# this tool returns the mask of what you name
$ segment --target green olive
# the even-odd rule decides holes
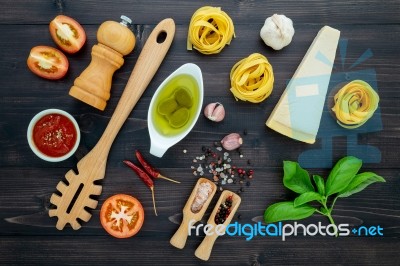
[[[193,104],[193,102],[191,94],[186,87],[180,87],[175,90],[175,99],[178,103],[181,106],[185,106],[183,107],[190,108]]]
[[[190,114],[188,109],[184,107],[182,107],[180,108],[171,114],[167,116],[170,125],[174,128],[180,128],[182,127],[188,122]]]
[[[174,112],[178,108],[178,104],[175,99],[171,97],[164,100],[159,104],[157,110],[160,115],[168,115]]]

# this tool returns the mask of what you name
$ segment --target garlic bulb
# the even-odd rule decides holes
[[[280,50],[291,42],[293,36],[295,32],[293,25],[292,20],[284,15],[273,14],[275,15],[267,18],[264,25],[260,31],[260,37],[264,40],[265,44],[271,47],[275,50]]]

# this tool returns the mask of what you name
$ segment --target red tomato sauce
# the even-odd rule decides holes
[[[48,156],[55,157],[60,157],[68,153],[74,146],[76,142],[77,138],[77,133],[73,123],[65,116],[58,114],[48,114],[42,118],[34,125],[33,132],[33,140],[37,148],[44,154]]]

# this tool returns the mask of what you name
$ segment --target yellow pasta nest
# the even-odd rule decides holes
[[[230,17],[218,7],[205,6],[198,9],[193,15],[191,19],[188,32],[187,47],[188,50],[192,50],[192,47],[200,52],[204,54],[215,54],[220,52],[224,48],[226,44],[229,44],[234,36],[234,26]]]
[[[266,99],[271,93],[273,89],[274,78],[273,69],[266,57],[258,53],[254,53],[249,56],[241,60],[234,65],[230,73],[231,85],[231,91],[236,99],[237,100],[248,101],[254,103],[259,103]]]
[[[334,97],[334,106],[332,110],[336,115],[337,120],[338,124],[345,128],[353,129],[361,126],[366,123],[369,118],[371,118],[378,106],[379,100],[379,96],[368,83],[361,80],[354,80],[346,85],[338,91]]]

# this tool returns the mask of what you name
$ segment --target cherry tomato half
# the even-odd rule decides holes
[[[103,227],[109,234],[117,238],[127,238],[132,236],[136,234],[141,228],[143,224],[144,220],[144,210],[140,202],[135,198],[131,196],[123,194],[117,194],[107,199],[103,204],[100,213],[100,220]]]
[[[69,65],[68,60],[64,54],[60,51],[52,47],[46,46],[37,46],[31,49],[29,56],[27,60],[27,64],[30,70],[37,75],[44,78],[49,79],[59,79],[66,75]]]
[[[86,40],[86,34],[84,30],[80,24],[75,20],[67,16],[59,15],[50,22],[49,27],[50,32],[53,39],[60,48],[64,51],[71,54],[78,52],[84,44]]]

